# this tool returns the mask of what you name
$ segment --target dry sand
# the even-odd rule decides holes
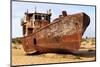
[[[48,53],[37,55],[32,55],[28,56],[30,55],[25,55],[25,53],[21,45],[14,45],[13,43],[12,48],[13,46],[12,51],[12,65],[20,65],[35,64],[40,64],[53,63],[57,63],[66,62],[66,63],[70,62],[74,62],[87,61],[95,61],[96,60],[95,57],[95,45],[81,45],[81,47],[79,51],[74,55],[70,54],[60,54],[52,53]]]

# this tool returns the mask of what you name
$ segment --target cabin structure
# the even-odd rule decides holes
[[[50,22],[51,18],[51,10],[50,10],[46,13],[37,13],[36,11],[33,13],[29,13],[29,11],[25,12],[24,15],[24,16],[21,20],[21,25],[23,28],[23,36],[27,36],[31,34],[40,28],[50,23],[51,21]]]

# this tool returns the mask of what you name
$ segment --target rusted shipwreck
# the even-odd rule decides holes
[[[80,47],[82,35],[83,35],[90,22],[90,19],[88,15],[84,13],[83,12],[71,15],[68,15],[66,11],[62,11],[62,15],[59,15],[59,17],[55,19],[51,22],[51,18],[50,20],[52,14],[49,10],[48,13],[37,13],[39,12],[30,13],[27,11],[26,13],[25,11],[25,15],[21,22],[21,24],[23,28],[23,34],[22,43],[24,50],[27,54],[41,53],[52,52],[57,52],[64,53],[69,52],[73,53],[77,51]]]

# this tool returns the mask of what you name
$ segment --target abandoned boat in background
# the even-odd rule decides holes
[[[90,19],[88,15],[84,13],[80,13],[71,15],[67,15],[66,11],[62,11],[62,15],[59,15],[59,17],[55,19],[51,22],[50,18],[52,14],[51,13],[49,10],[48,13],[39,13],[35,12],[33,13],[29,13],[28,10],[25,14],[25,16],[22,20],[22,24],[21,24],[23,27],[23,34],[22,43],[24,50],[27,54],[38,53],[36,52],[40,53],[55,52],[65,53],[69,52],[73,53],[77,51],[78,51],[79,47],[80,49],[82,35],[83,35],[90,22]]]

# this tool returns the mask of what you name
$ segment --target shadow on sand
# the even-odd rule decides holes
[[[79,51],[72,54],[75,55],[83,57],[95,57],[96,55],[96,51],[94,50],[83,50]]]
[[[94,50],[81,50],[73,53],[69,52],[53,52],[53,53],[61,55],[71,55],[83,57],[95,57],[96,55],[96,51]],[[39,55],[46,54],[48,53],[41,53],[37,52],[33,54],[26,54],[29,56],[34,56]]]

